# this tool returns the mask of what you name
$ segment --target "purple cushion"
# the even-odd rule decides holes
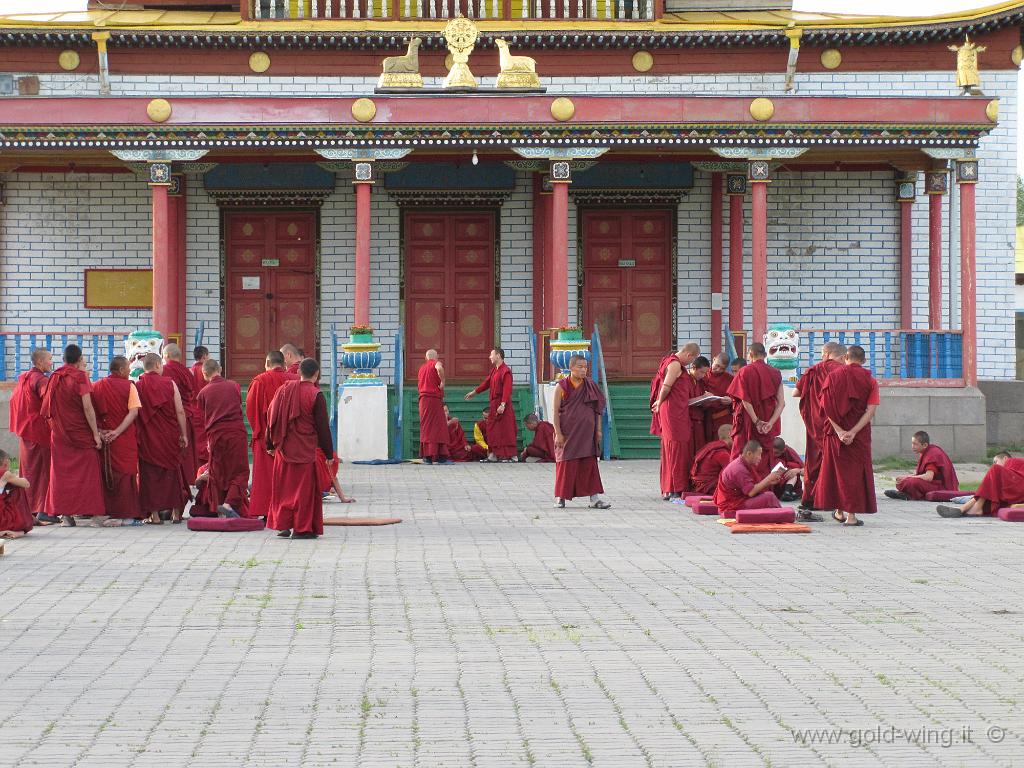
[[[787,523],[791,523],[795,522],[795,511],[791,508],[769,508],[767,509],[742,509],[736,511],[735,516],[737,523],[746,524]]]
[[[997,512],[999,519],[1010,522],[1024,522],[1024,507],[1004,507]]]
[[[684,503],[695,510],[701,501],[710,501],[712,497],[705,495],[695,495],[692,494],[688,495],[684,495]]]
[[[971,492],[967,491],[953,490],[955,491],[944,490],[939,491],[931,491],[926,493],[925,498],[927,501],[934,502],[947,502],[960,496],[971,495]]]
[[[197,531],[234,532],[259,531],[265,528],[263,520],[256,518],[231,518],[209,517],[189,517],[187,521],[188,530]]]
[[[718,508],[712,501],[702,501],[694,509],[694,513],[701,515],[718,515]]]

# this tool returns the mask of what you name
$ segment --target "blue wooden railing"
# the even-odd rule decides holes
[[[878,379],[912,379],[945,380],[962,378],[962,335],[960,331],[938,330],[843,330],[800,329],[801,352],[797,372],[819,361],[821,345],[829,341],[836,341],[847,346],[856,345],[863,347],[866,354],[866,365]]]
[[[593,364],[592,369],[595,381],[601,385],[605,399],[606,406],[602,418],[602,459],[608,461],[611,456],[611,431],[613,422],[611,401],[609,391],[605,363],[598,325],[595,323],[593,331],[591,342]]]
[[[338,392],[338,338],[336,326],[332,323],[330,334],[331,341],[329,353],[329,362],[330,372],[329,376],[330,390],[329,410],[330,418],[330,427],[334,449],[338,449],[338,406],[337,402]]]
[[[90,367],[90,378],[95,381],[105,375],[111,358],[118,354],[124,354],[124,342],[129,332],[120,331],[111,333],[73,332],[8,333],[0,334],[0,381],[12,381],[32,366],[31,354],[34,349],[44,348],[50,351],[55,359],[55,365],[59,366],[64,348],[70,344],[76,344],[82,348]]]
[[[403,460],[403,444],[402,440],[403,424],[404,384],[403,361],[403,340],[404,328],[400,325],[394,337],[394,384],[396,396],[396,404],[394,414],[395,421],[394,440],[390,458],[399,461]]]
[[[543,420],[546,418],[544,414],[545,408],[543,398],[540,394],[539,383],[539,375],[537,357],[537,334],[531,329],[527,329],[527,333],[530,341],[530,364],[528,369],[529,377],[529,386],[533,401],[533,413],[537,414],[539,418]]]

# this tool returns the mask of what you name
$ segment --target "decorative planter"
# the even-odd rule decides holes
[[[579,334],[580,338],[572,339],[567,339],[562,336],[562,332],[559,333],[559,338],[549,342],[551,350],[549,358],[553,366],[560,370],[556,379],[566,378],[570,374],[568,369],[570,359],[575,356],[585,357],[589,364],[592,360],[591,341],[581,338],[582,332],[578,331],[574,332],[568,332]]]
[[[369,338],[370,342],[354,342],[350,339],[349,343],[342,345],[342,367],[352,369],[353,373],[348,376],[345,382],[345,386],[358,386],[379,385],[383,383],[374,370],[380,366],[382,358],[380,351],[380,344],[372,342],[372,334],[358,334],[359,338],[365,336]],[[356,334],[350,338],[356,338]]]
[[[557,341],[562,341],[566,342],[571,341],[583,341],[583,333],[582,329],[560,329],[557,334]]]
[[[367,333],[351,333],[349,339],[349,344],[365,345],[366,344],[373,344],[373,332]]]

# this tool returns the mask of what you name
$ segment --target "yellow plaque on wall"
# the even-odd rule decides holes
[[[85,307],[103,309],[143,309],[152,307],[153,275],[152,270],[110,269],[85,269],[84,276]]]

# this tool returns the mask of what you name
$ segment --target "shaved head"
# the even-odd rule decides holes
[[[109,372],[113,374],[127,374],[129,367],[129,362],[125,356],[116,356],[110,360]]]
[[[433,349],[428,349],[425,354],[425,359],[429,361],[430,360],[438,360],[438,354],[437,350]]]
[[[157,371],[161,367],[162,361],[160,356],[154,353],[147,353],[143,359],[143,369],[147,372]]]
[[[285,364],[289,366],[299,362],[303,359],[297,346],[293,344],[287,343],[280,348],[280,353],[283,355]]]
[[[284,355],[279,351],[270,351],[267,355],[265,363],[265,368],[268,370],[284,366],[285,362]]]
[[[847,348],[844,344],[834,343],[830,357],[834,360],[840,360],[845,356],[847,352]]]
[[[162,350],[163,358],[166,360],[182,361],[182,352],[180,346],[177,344],[172,342],[165,345]]]
[[[846,356],[848,361],[852,363],[862,363],[866,360],[865,350],[861,347],[857,345],[852,345],[847,350]]]
[[[218,361],[213,358],[207,358],[203,363],[202,369],[204,378],[208,381],[221,373],[221,367]]]
[[[763,344],[758,342],[753,342],[748,349],[748,358],[753,359],[751,360],[763,359],[768,355]]]
[[[832,356],[837,343],[832,341],[829,341],[824,344],[821,349],[821,360],[830,359]]]
[[[731,441],[731,430],[732,428],[730,424],[724,424],[719,427],[718,432],[718,437],[719,439],[727,442]]]

